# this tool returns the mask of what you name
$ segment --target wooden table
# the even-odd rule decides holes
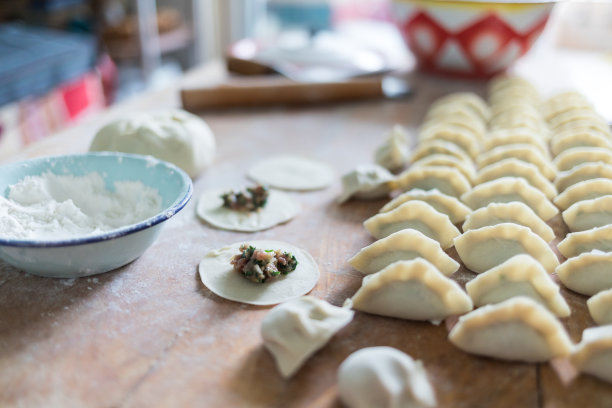
[[[565,387],[548,364],[519,364],[471,356],[449,344],[445,325],[405,321],[357,312],[354,320],[305,364],[292,380],[281,379],[270,354],[261,347],[260,322],[270,308],[250,306],[218,298],[201,284],[196,267],[206,251],[234,242],[265,238],[285,240],[308,250],[318,262],[322,276],[311,294],[339,306],[359,288],[363,276],[348,266],[346,260],[372,241],[360,223],[378,211],[385,201],[354,201],[339,206],[334,200],[340,193],[340,175],[358,164],[372,162],[374,151],[393,124],[399,123],[414,131],[432,100],[448,92],[466,90],[484,93],[484,82],[458,82],[413,73],[416,95],[403,101],[376,101],[304,108],[275,108],[202,114],[215,133],[219,148],[214,165],[195,181],[194,199],[165,226],[160,237],[138,260],[118,270],[93,277],[77,279],[47,279],[29,275],[0,262],[0,406],[39,407],[127,406],[132,407],[170,406],[237,407],[339,407],[335,376],[339,364],[351,353],[363,347],[384,345],[398,348],[423,361],[433,383],[441,407],[612,407],[612,386],[584,375]],[[270,153],[297,153],[330,163],[339,179],[325,191],[291,194],[304,205],[302,214],[287,224],[254,234],[221,231],[209,227],[195,217],[196,199],[204,189],[244,184],[246,168]],[[13,160],[41,155],[85,151],[100,124],[131,111],[178,106],[176,87],[115,107],[102,116],[32,147]],[[573,315],[563,321],[573,341],[579,342],[582,330],[594,324],[585,308],[586,297],[563,290]],[[186,80],[215,81],[219,74],[219,65],[204,68]],[[452,276],[463,285],[475,275],[464,269]],[[554,225],[560,237],[566,233],[558,219]]]

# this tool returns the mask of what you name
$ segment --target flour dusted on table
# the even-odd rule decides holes
[[[38,176],[29,176],[9,187],[8,198],[0,197],[0,238],[55,240],[73,238],[102,233],[142,221],[157,214],[161,209],[161,198],[157,190],[146,186],[141,181],[120,181],[114,183],[114,191],[107,190],[102,176],[95,172],[82,176],[58,175],[48,172]]]

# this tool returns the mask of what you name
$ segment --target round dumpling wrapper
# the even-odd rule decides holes
[[[199,198],[196,210],[198,216],[209,224],[220,229],[245,232],[251,232],[264,230],[279,224],[287,222],[299,214],[301,207],[299,203],[285,193],[274,190],[270,190],[266,205],[256,211],[239,211],[233,210],[223,207],[223,201],[220,196],[228,190],[215,189],[203,192]]]
[[[249,177],[259,183],[273,187],[288,190],[314,190],[327,188],[331,185],[334,179],[334,173],[331,167],[323,163],[300,156],[283,155],[268,158],[254,165],[248,172]]]
[[[217,250],[209,251],[199,265],[199,274],[204,285],[215,294],[229,300],[256,305],[271,305],[281,303],[306,294],[317,284],[320,274],[318,267],[314,259],[308,252],[293,245],[284,242],[271,240],[254,240],[252,241],[235,243]],[[234,270],[230,262],[232,257],[240,253],[240,246],[246,243],[260,249],[273,250],[278,249],[292,253],[296,258],[298,262],[296,269],[285,276],[263,283],[257,283],[250,281]]]

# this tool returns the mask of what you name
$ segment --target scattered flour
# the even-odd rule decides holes
[[[102,176],[95,172],[83,176],[57,175],[47,172],[40,176],[29,176],[9,187],[8,199],[0,196],[0,238],[58,240],[86,236],[105,232],[140,222],[158,213],[161,209],[161,198],[157,190],[146,186],[141,181],[123,181],[114,183],[115,192],[107,190]]]

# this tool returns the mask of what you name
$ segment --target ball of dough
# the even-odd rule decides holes
[[[117,120],[108,124],[98,131],[90,147],[89,151],[115,151],[153,156],[177,165],[192,177],[198,176],[214,159],[216,147],[214,135],[206,122],[194,115],[179,109],[136,114],[130,117]]]

